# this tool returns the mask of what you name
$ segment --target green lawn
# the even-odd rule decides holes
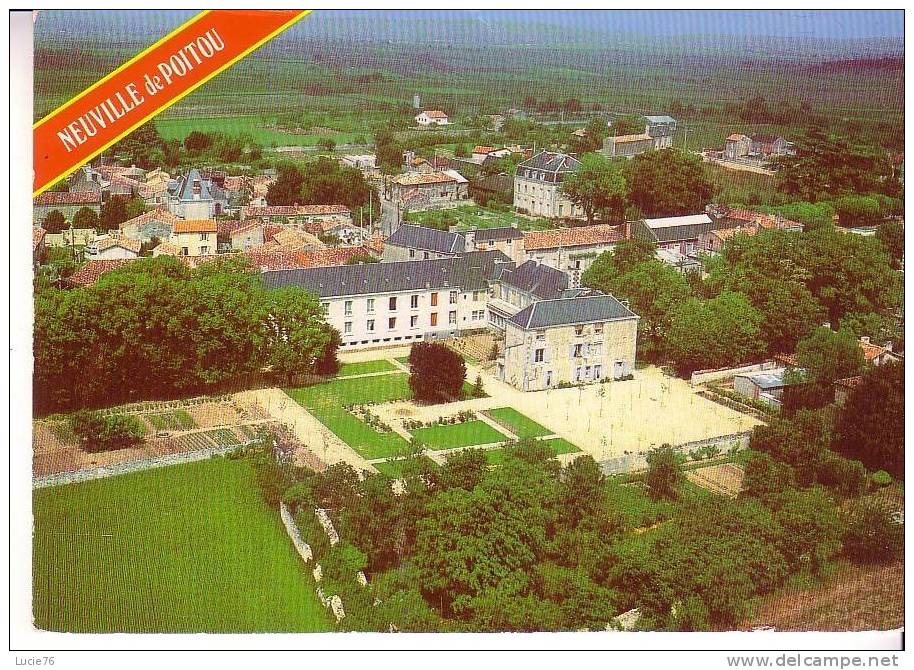
[[[431,210],[423,212],[410,212],[408,218],[412,222],[440,227],[454,225],[461,229],[481,229],[516,226],[522,230],[541,230],[555,228],[554,224],[547,219],[520,216],[510,211],[503,211],[476,205],[469,205],[445,210]]]
[[[390,460],[382,462],[373,464],[374,467],[382,474],[392,479],[401,478],[404,460]]]
[[[389,360],[376,360],[342,364],[337,376],[341,378],[351,376],[371,373],[393,371],[397,369]]]
[[[305,407],[320,421],[348,445],[367,459],[385,458],[404,454],[408,446],[407,441],[395,433],[377,431],[347,409],[343,405],[380,403],[411,398],[411,391],[408,384],[408,376],[404,373],[365,378],[344,378],[308,387],[286,390],[287,394]]]
[[[534,438],[549,435],[553,432],[527,417],[511,407],[501,408],[486,410],[485,414],[509,430],[522,439],[527,438]]]
[[[562,438],[552,438],[539,441],[553,448],[555,454],[575,453],[580,451],[575,445]]]
[[[242,460],[215,459],[34,491],[33,495],[34,517],[33,580],[35,625],[46,630],[78,632],[316,632],[334,629],[314,591],[314,582],[286,536],[278,514],[262,502],[250,464]]]
[[[416,429],[410,432],[414,437],[425,445],[428,449],[433,451],[488,444],[506,441],[507,437],[481,420],[473,420],[458,424],[443,425]]]

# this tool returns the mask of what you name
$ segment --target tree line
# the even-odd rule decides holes
[[[43,289],[35,295],[34,346],[34,405],[36,414],[106,406],[143,399],[184,396],[204,393],[226,380],[266,369],[279,376],[334,372],[339,335],[325,321],[318,300],[301,289],[266,290],[242,260],[216,260],[192,270],[176,258],[160,257],[141,259],[108,273],[91,286],[69,290]]]

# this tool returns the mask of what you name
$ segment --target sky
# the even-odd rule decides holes
[[[479,29],[507,22],[522,27],[526,24],[545,24],[572,31],[621,33],[646,36],[670,37],[696,35],[719,35],[750,38],[764,36],[800,39],[902,39],[904,35],[904,16],[902,10],[645,10],[580,11],[454,10],[434,13],[417,11],[400,12],[357,10],[338,11],[318,10],[293,29],[300,34],[332,33],[379,19],[386,24],[386,29],[408,36],[411,23],[418,23],[432,19],[440,32],[447,33],[449,19],[454,24],[469,22],[478,24]],[[35,34],[39,38],[52,33],[103,32],[137,34],[174,28],[196,12],[190,11],[49,11],[40,14]]]

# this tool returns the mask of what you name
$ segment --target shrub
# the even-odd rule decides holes
[[[855,497],[861,495],[866,490],[867,478],[865,467],[859,461],[848,459],[834,454],[823,459],[819,466],[818,479],[821,484],[832,489],[841,495],[848,497]]]
[[[477,375],[475,382],[473,387],[472,394],[474,398],[480,398],[486,396],[485,392],[482,379],[480,375]]]
[[[887,486],[892,484],[893,480],[890,474],[884,470],[880,470],[872,474],[872,480],[875,485],[882,487]]]
[[[648,469],[645,480],[651,496],[657,499],[676,499],[678,495],[678,487],[684,477],[681,471],[681,467],[678,456],[671,446],[665,445],[650,452],[647,456]]]
[[[105,416],[97,412],[81,411],[73,414],[71,418],[71,429],[85,451],[93,453],[130,448],[141,442],[145,430],[140,420],[133,416],[127,415],[113,414]]]
[[[893,519],[891,511],[884,505],[877,502],[865,502],[853,511],[844,538],[844,553],[856,563],[887,563],[903,554],[904,529],[902,524]]]

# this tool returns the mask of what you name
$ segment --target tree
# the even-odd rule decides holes
[[[315,371],[317,362],[331,344],[330,329],[325,322],[323,312],[317,299],[311,294],[294,287],[286,287],[270,291],[266,296],[268,313],[265,320],[267,331],[265,343],[267,347],[269,363],[274,371],[290,376]]]
[[[742,294],[725,292],[709,300],[691,298],[673,309],[665,345],[666,352],[675,364],[680,373],[689,373],[697,369],[719,368],[752,361],[765,349],[761,336],[762,316]]]
[[[158,132],[155,122],[151,120],[145,123],[119,141],[112,149],[112,153],[119,156],[126,161],[148,170],[156,167],[160,167],[165,157],[166,143]]]
[[[332,138],[326,137],[319,140],[318,145],[326,151],[331,152],[336,146],[336,142]]]
[[[859,460],[870,470],[885,470],[897,478],[904,478],[904,364],[892,363],[871,368],[849,395],[837,415],[833,448],[848,458]]]
[[[855,195],[844,195],[834,201],[834,206],[839,219],[839,225],[848,228],[869,225],[873,225],[879,221],[881,215],[879,202],[875,197]]]
[[[679,458],[675,450],[667,444],[650,451],[646,458],[648,465],[645,481],[652,497],[656,499],[676,499],[678,495],[678,487],[684,479]]]
[[[904,225],[898,222],[892,222],[884,223],[877,228],[876,233],[876,237],[884,246],[896,263],[904,259]]]
[[[627,239],[616,244],[611,253],[613,269],[617,275],[623,275],[642,263],[656,260],[656,247],[652,242],[641,239]]]
[[[367,264],[366,263],[371,264],[380,262],[380,259],[368,253],[356,253],[349,257],[346,262],[347,265]]]
[[[42,223],[42,227],[49,233],[54,234],[59,233],[69,228],[69,226],[63,213],[59,210],[54,209],[48,212]]]
[[[770,353],[784,353],[793,351],[799,340],[807,336],[828,317],[826,312],[803,282],[786,279],[779,281],[772,279],[766,279],[754,283],[747,287],[747,293],[753,305],[762,315],[761,334]]]
[[[798,411],[793,417],[776,417],[771,419],[767,425],[756,426],[750,438],[750,448],[756,451],[765,453],[778,462],[786,464],[792,467],[793,476],[789,481],[800,487],[809,487],[817,481],[822,462],[830,455],[829,444],[832,438],[832,418],[830,413],[825,410],[804,410]],[[751,483],[757,491],[764,493],[768,485],[758,481],[754,474]],[[779,470],[776,466],[766,461],[764,465],[756,464],[753,469]]]
[[[865,368],[866,363],[858,341],[854,333],[845,329],[837,332],[825,327],[820,327],[807,337],[798,342],[795,355],[797,366],[804,371],[797,374],[797,379],[824,388],[829,387],[837,380],[855,376],[861,373]]]
[[[463,359],[460,355],[443,344],[430,342],[412,344],[409,359],[410,371],[409,384],[416,399],[427,402],[442,402],[460,397],[462,387],[466,377],[466,367]]]
[[[823,568],[828,562],[841,548],[844,529],[838,508],[832,499],[819,487],[805,491],[789,490],[780,496],[774,516],[782,529],[777,545],[792,572],[808,572],[815,576],[820,575]]]
[[[462,144],[458,144],[455,148],[454,153],[455,157],[464,158],[469,156],[469,152],[466,145]]]
[[[584,210],[588,223],[592,223],[596,214],[621,222],[623,216],[626,196],[626,182],[621,169],[615,164],[600,154],[586,154],[580,160],[581,164],[577,170],[566,176],[562,186],[565,195]]]
[[[392,133],[386,129],[381,129],[376,132],[374,137],[375,143],[375,151],[379,167],[383,170],[390,172],[399,170],[403,161],[403,148],[396,142]]]
[[[355,168],[341,166],[338,162],[327,157],[321,157],[314,161],[305,164],[301,170],[302,181],[299,194],[302,202],[317,204],[343,204],[353,210],[368,204],[369,198],[373,199],[376,212],[380,211],[379,202],[375,193],[366,181],[361,171]]]
[[[99,224],[99,216],[94,210],[87,207],[83,207],[76,212],[73,218],[73,228],[78,229],[96,229]]]
[[[857,504],[849,516],[847,529],[844,539],[844,552],[856,563],[888,563],[903,556],[904,542],[904,525],[893,518],[893,512],[883,501],[867,500]]]
[[[764,452],[753,452],[745,467],[745,474],[741,491],[744,495],[760,499],[764,502],[780,494],[792,485],[793,477],[793,470],[788,464],[778,461],[769,454]]]
[[[102,204],[100,216],[100,225],[102,229],[107,230],[117,229],[119,224],[131,218],[128,212],[127,205],[127,199],[122,196],[112,196]]]
[[[202,151],[212,146],[213,142],[213,137],[209,134],[194,130],[190,132],[185,138],[183,143],[186,150],[193,152],[197,152]]]
[[[639,208],[645,217],[660,217],[684,215],[703,211],[713,193],[713,186],[706,175],[705,168],[700,157],[675,149],[665,149],[658,151],[650,151],[637,156],[627,163],[624,172],[628,188],[630,201]]]
[[[440,489],[445,489],[457,487],[470,491],[482,480],[488,469],[488,463],[484,449],[467,449],[450,455],[438,473],[437,484]]]
[[[277,166],[278,173],[277,178],[268,188],[265,198],[269,205],[293,205],[303,202],[301,192],[304,181],[303,175],[295,165],[284,163]]]

